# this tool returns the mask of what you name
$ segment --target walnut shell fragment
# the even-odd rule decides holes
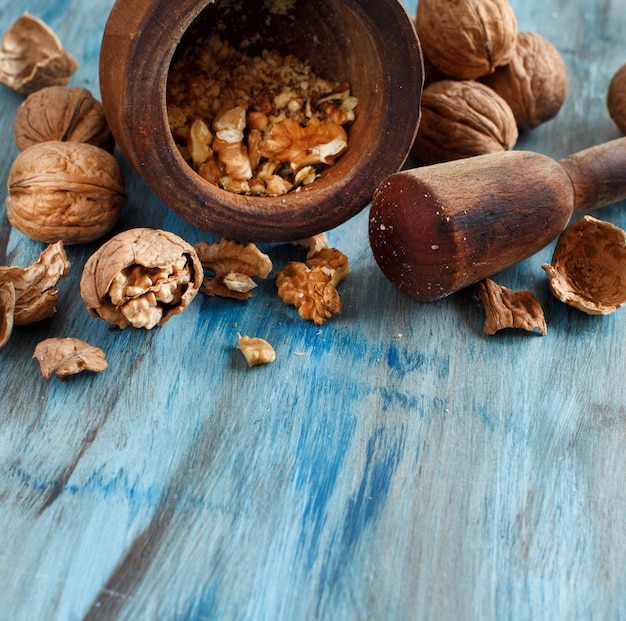
[[[421,103],[422,117],[417,135],[411,150],[411,155],[419,165],[428,165],[485,154],[511,150],[517,142],[518,134],[517,124],[511,108],[502,97],[485,85],[471,80],[458,81],[452,80],[442,80],[430,84],[424,89]]]
[[[612,313],[626,303],[626,232],[613,224],[586,215],[567,227],[560,236],[555,247],[550,265],[543,265],[542,268],[547,272],[550,291],[557,299],[588,314],[603,315]]]
[[[514,52],[517,35],[517,23],[514,11],[507,0],[454,0],[442,2],[441,0],[419,0],[416,15],[416,27],[425,56],[444,76],[455,79],[473,79],[489,74],[499,66],[506,65],[510,60]]]
[[[81,87],[51,86],[39,90],[29,95],[17,109],[14,126],[14,137],[17,148],[21,151],[38,143],[57,140],[70,142],[89,143],[112,152],[114,147],[114,140],[107,123],[102,105],[91,93],[88,89]]]
[[[251,367],[272,362],[276,359],[276,352],[269,342],[262,338],[245,336],[238,335],[238,342],[237,347],[242,353],[246,360],[249,367]]]
[[[12,282],[0,282],[0,349],[7,343],[12,332],[14,321],[15,295],[15,290]]]
[[[58,141],[51,141],[36,144],[19,153],[12,164],[7,183],[9,193],[6,199],[7,217],[13,226],[32,239],[49,243],[61,240],[67,245],[91,242],[103,237],[118,221],[121,209],[127,200],[122,172],[116,158],[105,150],[90,144]]]
[[[480,80],[494,90],[508,103],[515,117],[519,131],[528,131],[555,117],[561,108],[566,98],[568,83],[566,66],[558,50],[545,38],[535,32],[521,32],[518,36],[515,52],[509,64],[499,68],[493,73]]]
[[[252,278],[266,278],[272,270],[272,263],[268,255],[261,252],[254,243],[245,244],[232,240],[222,239],[216,243],[200,242],[194,246],[203,268],[215,274],[212,278],[205,277],[203,282],[202,293],[211,296],[219,296],[243,300],[254,294],[250,291],[258,285]]]
[[[57,36],[46,23],[26,12],[15,21],[3,35],[0,50],[0,82],[21,94],[29,94],[39,89],[53,85],[66,85],[78,67],[77,61],[63,48]]]
[[[611,118],[622,133],[626,134],[626,63],[614,74],[609,84],[607,95],[607,107]]]
[[[543,335],[547,335],[547,328],[543,309],[533,293],[527,290],[514,291],[499,285],[487,277],[477,284],[476,294],[483,304],[486,312],[486,318],[483,331],[487,335],[493,335],[500,330],[510,328],[519,328],[529,331],[537,330]]]
[[[80,292],[91,316],[106,320],[122,329],[128,326],[150,329],[156,326],[162,326],[175,315],[181,313],[198,293],[203,277],[203,268],[193,247],[175,234],[157,229],[135,228],[118,234],[101,246],[86,262],[80,282]]]
[[[54,374],[61,380],[66,380],[71,376],[84,371],[99,372],[108,368],[105,354],[101,349],[76,338],[63,338],[56,337],[43,340],[36,346],[33,357],[38,360],[43,377],[48,379]]]
[[[18,326],[37,322],[52,316],[56,311],[55,305],[58,297],[57,283],[70,268],[62,242],[58,242],[49,246],[42,251],[37,261],[27,268],[0,266],[0,283],[11,283],[14,289],[13,325]]]

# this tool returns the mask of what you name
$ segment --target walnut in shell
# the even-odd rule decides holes
[[[75,338],[63,338],[55,337],[43,340],[36,346],[33,357],[37,359],[43,376],[48,380],[53,374],[62,380],[66,380],[71,376],[84,371],[99,372],[108,368],[105,353],[99,348],[91,345],[82,340]]]
[[[539,302],[532,292],[527,290],[521,290],[515,291],[499,285],[487,277],[477,285],[476,293],[485,308],[486,316],[484,327],[484,334],[493,335],[498,331],[509,328],[519,328],[529,331],[537,330],[543,335],[547,335],[547,328],[543,310]]]
[[[83,87],[51,86],[39,90],[29,95],[18,108],[14,125],[14,137],[17,148],[21,151],[37,143],[56,140],[63,141],[89,143],[113,152],[114,140],[107,123],[101,103],[95,99],[89,90]]]
[[[626,63],[615,73],[610,82],[607,94],[607,106],[610,116],[622,133],[626,134]]]
[[[80,282],[80,293],[91,315],[105,320],[121,328],[129,326],[148,329],[163,325],[173,316],[182,312],[198,293],[203,277],[203,268],[193,247],[173,233],[156,229],[136,228],[119,233],[100,247],[86,262]]]
[[[55,305],[58,297],[57,283],[66,274],[70,267],[62,242],[58,242],[49,246],[42,251],[37,261],[27,268],[23,268],[16,266],[0,266],[0,283],[10,283],[13,288],[13,324],[17,326],[37,322],[52,316],[56,311]],[[5,297],[5,303],[10,299]]]
[[[509,64],[480,80],[497,92],[510,105],[520,131],[530,130],[556,116],[565,101],[568,83],[566,66],[558,50],[546,39],[537,33],[529,32],[521,32],[518,36],[515,52]]]
[[[510,107],[503,98],[490,88],[479,82],[471,80],[456,81],[447,79],[432,83],[424,89],[422,100],[422,118],[417,135],[411,150],[411,155],[419,165],[428,165],[490,153],[510,150],[515,146],[519,135],[515,118]]]
[[[25,12],[15,21],[3,35],[0,50],[0,83],[22,94],[28,94],[47,86],[67,84],[78,67],[77,62],[64,48],[56,35],[45,22]]]
[[[87,243],[99,239],[111,230],[119,219],[120,211],[126,200],[124,181],[120,166],[114,156],[105,150],[90,144],[58,141],[51,141],[36,144],[19,153],[12,165],[7,184],[9,193],[6,200],[7,216],[13,226],[34,240],[50,243],[60,240],[67,244]]]
[[[626,303],[626,232],[613,224],[586,215],[567,227],[559,237],[552,257],[551,264],[542,266],[548,276],[549,287],[554,296],[563,302],[591,315],[611,314]]]
[[[416,15],[416,27],[425,56],[444,76],[455,79],[474,79],[488,74],[494,71],[496,67],[506,65],[513,55],[517,36],[517,23],[514,11],[507,0],[419,0]]]

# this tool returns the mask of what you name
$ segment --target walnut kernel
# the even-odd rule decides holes
[[[16,115],[14,127],[14,134],[16,147],[21,151],[37,143],[56,140],[72,142],[85,142],[113,152],[114,140],[108,126],[101,103],[93,97],[89,90],[83,87],[51,86],[39,90],[29,95],[19,106]]]
[[[237,346],[244,356],[247,362],[249,367],[265,364],[272,362],[276,359],[276,352],[269,342],[262,338],[245,336],[238,335],[238,342]]]
[[[474,79],[491,73],[499,66],[506,65],[513,55],[517,36],[517,23],[514,11],[507,0],[457,0],[453,2],[441,2],[441,0],[419,0],[415,19],[416,27],[425,56],[444,76],[454,79]]]
[[[613,224],[586,215],[567,227],[559,237],[552,256],[551,264],[542,266],[548,276],[549,289],[557,299],[586,313],[594,315],[609,314],[626,304],[626,232]]]
[[[25,12],[15,21],[3,35],[0,50],[0,82],[19,93],[26,95],[46,86],[67,84],[78,67],[77,62],[63,47],[55,33],[41,20]]]
[[[203,270],[194,248],[175,234],[160,230],[145,228],[136,228],[119,233],[100,247],[86,262],[80,282],[80,293],[91,315],[105,320],[121,328],[129,326],[148,329],[165,324],[171,317],[182,312],[195,297],[202,283]]]
[[[547,334],[546,322],[542,307],[532,292],[525,290],[515,291],[499,285],[491,279],[487,278],[478,283],[476,292],[483,304],[486,312],[486,318],[484,326],[484,333],[491,336],[500,330],[508,328],[521,328],[527,331],[538,330],[543,336]]]
[[[120,211],[126,200],[124,181],[118,162],[112,154],[103,149],[90,144],[58,141],[50,141],[36,144],[19,153],[12,165],[7,183],[9,193],[6,200],[7,216],[13,226],[34,240],[52,243],[60,240],[69,245],[94,241],[109,232],[119,219]]]
[[[622,133],[626,134],[626,63],[614,74],[609,84],[607,95],[607,106],[610,116]]]
[[[511,150],[517,142],[518,132],[516,121],[510,106],[493,90],[481,83],[471,80],[458,81],[446,79],[432,83],[424,89],[421,103],[422,117],[417,135],[411,150],[411,155],[419,165],[427,165],[484,154]]]
[[[99,372],[108,368],[105,354],[101,349],[76,338],[63,338],[56,337],[43,340],[36,346],[33,357],[37,359],[40,365],[42,375],[48,380],[53,374],[62,380],[66,380],[71,376],[84,371]]]

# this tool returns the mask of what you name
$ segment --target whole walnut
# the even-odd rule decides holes
[[[530,130],[551,119],[558,113],[566,97],[568,83],[566,66],[558,50],[546,39],[537,33],[529,32],[520,32],[518,36],[515,53],[507,66],[498,68],[495,72],[480,80],[493,89],[510,105],[520,131]]]
[[[506,65],[513,55],[517,36],[517,20],[508,0],[419,0],[416,15],[416,27],[425,56],[445,77],[457,79],[474,79],[491,73],[499,66]]]
[[[82,87],[50,86],[39,90],[29,95],[18,107],[14,125],[14,134],[16,147],[21,151],[37,143],[55,140],[90,143],[110,151],[114,149],[114,140],[107,123],[101,103],[93,97],[89,90]]]
[[[89,144],[58,141],[51,141],[35,144],[18,154],[10,170],[7,184],[8,194],[6,199],[7,217],[13,226],[32,239],[49,243],[61,240],[66,244],[73,244],[91,242],[105,235],[116,223],[126,199],[123,175],[115,156],[103,149]]]
[[[419,165],[427,165],[495,152],[511,150],[516,144],[518,137],[518,131],[515,119],[509,105],[494,91],[481,83],[471,80],[458,81],[452,80],[440,80],[429,85],[424,89],[422,100],[422,117],[417,135],[411,150],[411,155]]]
[[[626,134],[626,65],[623,65],[614,75],[610,82],[607,95],[607,106],[610,116],[622,133]]]

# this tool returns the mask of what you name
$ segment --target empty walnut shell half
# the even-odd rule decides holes
[[[610,81],[607,96],[607,106],[610,116],[622,133],[626,134],[626,63],[616,72]]]
[[[58,379],[64,381],[83,371],[99,372],[109,368],[106,359],[106,354],[99,348],[77,338],[63,337],[54,337],[43,340],[36,346],[33,357],[39,362],[41,371],[44,378],[49,379],[52,375],[56,375]]]
[[[115,156],[103,149],[89,144],[57,141],[36,144],[19,153],[12,165],[7,184],[9,193],[6,200],[7,216],[13,226],[34,240],[51,243],[61,240],[66,244],[86,243],[99,239],[109,232],[119,219],[120,211],[126,200],[123,175]]]
[[[545,38],[535,32],[521,32],[518,36],[515,52],[509,64],[480,80],[497,92],[511,107],[520,131],[530,130],[555,117],[561,108],[566,97],[568,83],[566,66],[558,50]]]
[[[14,137],[17,148],[22,151],[35,144],[48,141],[60,141],[88,143],[113,152],[114,140],[108,126],[101,103],[95,99],[89,90],[83,87],[49,86],[29,95],[17,109],[14,126]]]
[[[422,120],[410,154],[419,165],[428,165],[496,152],[511,150],[517,142],[518,132],[516,121],[510,106],[495,91],[481,83],[471,80],[458,81],[446,79],[432,83],[424,89],[421,105],[422,111]]]
[[[416,15],[416,28],[426,57],[444,76],[455,79],[474,79],[488,74],[494,71],[496,67],[506,65],[510,60],[514,52],[517,35],[517,23],[514,11],[507,0],[456,0],[452,2],[443,2],[439,0],[419,0]]]
[[[100,247],[86,262],[80,284],[80,293],[91,315],[105,320],[121,328],[129,326],[148,329],[165,324],[171,317],[182,312],[198,293],[203,281],[203,268],[194,248],[175,234],[157,229],[137,228],[119,233]]]
[[[548,275],[550,291],[561,301],[589,314],[611,314],[626,303],[626,232],[613,224],[588,216],[584,216],[566,228],[560,236],[556,245],[550,265],[542,266]]]
[[[0,51],[0,82],[19,93],[26,95],[46,86],[67,84],[78,67],[76,60],[63,48],[59,39],[46,23],[28,13],[23,13],[9,28],[3,35]]]

